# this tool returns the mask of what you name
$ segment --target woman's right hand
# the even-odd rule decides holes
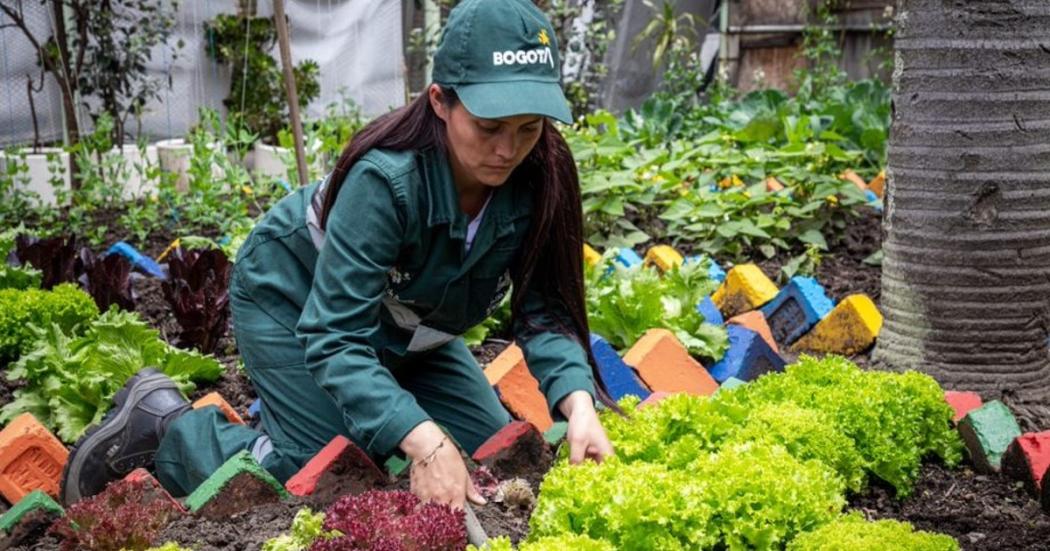
[[[485,500],[474,486],[458,448],[434,422],[428,420],[412,429],[399,445],[411,462],[410,475],[411,491],[424,502],[431,501],[462,509],[466,500],[479,505],[485,504]]]

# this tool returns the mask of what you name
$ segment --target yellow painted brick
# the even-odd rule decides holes
[[[735,175],[724,177],[719,183],[719,189],[727,189],[731,187],[743,186],[745,184],[739,176],[734,174]]]
[[[850,355],[863,351],[871,345],[877,337],[883,324],[883,317],[871,299],[862,293],[849,296],[840,303],[808,333],[801,338],[792,346],[792,350],[831,353]]]
[[[728,273],[725,280],[712,296],[713,301],[725,317],[729,318],[758,308],[775,297],[779,291],[775,284],[754,264],[743,264],[732,268]]]
[[[673,247],[666,245],[657,245],[650,248],[647,252],[644,261],[645,265],[655,265],[662,271],[666,271],[679,266],[684,262],[684,258]]]
[[[594,266],[598,264],[601,259],[601,254],[597,252],[594,248],[585,243],[583,246],[583,254],[584,260],[586,265],[590,266]]]

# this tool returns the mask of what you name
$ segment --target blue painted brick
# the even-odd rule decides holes
[[[615,257],[615,261],[627,268],[631,268],[637,265],[643,264],[643,259],[632,249],[624,247],[619,249],[617,256]]]
[[[768,321],[774,341],[785,345],[791,344],[805,334],[834,308],[834,302],[827,296],[823,287],[812,277],[794,276],[775,298],[760,309]]]
[[[874,192],[870,190],[865,190],[865,197],[869,205],[879,212],[883,211],[883,203],[881,199]]]
[[[729,347],[724,357],[710,368],[709,372],[716,381],[723,383],[732,377],[746,382],[753,380],[764,373],[782,371],[785,364],[784,360],[774,352],[759,334],[744,327],[730,323],[727,327],[729,342]]]
[[[706,296],[696,306],[697,311],[703,316],[706,322],[716,325],[724,325],[724,319],[720,311],[714,303],[710,296]]]
[[[248,410],[249,416],[253,418],[259,416],[260,412],[261,404],[261,399],[257,398],[250,405]]]
[[[612,398],[617,401],[627,395],[635,395],[643,400],[648,397],[650,393],[640,381],[632,368],[626,364],[608,342],[598,335],[591,334],[590,339],[591,347],[601,375]]]
[[[123,241],[118,241],[107,250],[106,254],[118,254],[128,259],[133,266],[156,278],[167,279],[167,273],[158,263],[148,256],[143,254],[129,244]]]
[[[697,262],[705,259],[709,260],[709,265],[708,274],[709,278],[720,283],[726,279],[726,272],[715,260],[705,255],[691,255],[693,256],[686,257],[684,263]]]

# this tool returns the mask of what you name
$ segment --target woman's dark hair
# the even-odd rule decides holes
[[[528,289],[536,288],[549,305],[561,305],[569,315],[569,320],[559,320],[562,331],[574,337],[585,350],[596,382],[597,400],[611,408],[620,411],[609,394],[597,367],[590,344],[584,292],[583,259],[583,221],[581,196],[576,165],[566,141],[549,120],[544,119],[542,131],[535,147],[510,177],[513,181],[528,182],[533,191],[533,207],[529,231],[523,247],[511,269],[513,292],[511,302],[512,324],[520,320]],[[369,151],[376,148],[398,151],[435,149],[447,153],[445,122],[433,111],[428,94],[425,92],[409,104],[377,118],[356,134],[342,153],[329,179],[319,219],[321,227],[325,228],[340,188],[354,164]],[[441,87],[443,104],[451,109],[459,102],[452,88]],[[534,327],[535,331],[550,329]]]

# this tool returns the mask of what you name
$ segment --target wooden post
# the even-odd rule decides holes
[[[289,107],[290,123],[292,128],[297,166],[300,186],[304,186],[308,183],[308,179],[304,148],[304,142],[300,117],[297,93],[290,50],[290,44],[283,0],[273,0],[274,15],[283,70],[287,98]]]

